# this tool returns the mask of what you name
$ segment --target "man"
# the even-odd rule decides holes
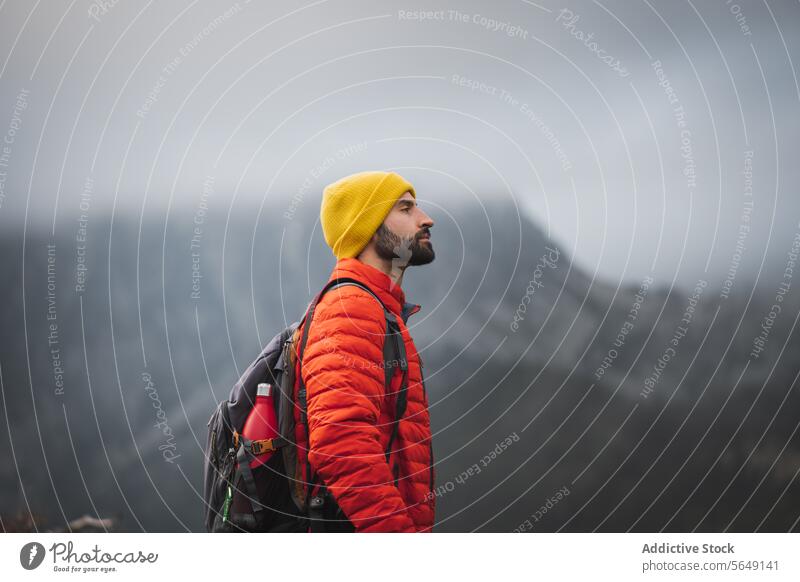
[[[407,266],[430,264],[435,256],[429,234],[434,222],[417,204],[414,187],[395,172],[366,171],[348,176],[324,188],[321,210],[321,222],[324,238],[338,260],[329,279],[351,277],[368,287],[398,319],[408,361],[407,406],[397,428],[387,462],[386,452],[394,422],[395,404],[402,377],[400,369],[394,369],[390,391],[386,391],[383,348],[386,322],[383,306],[365,290],[353,285],[337,287],[325,294],[316,309],[300,369],[307,391],[308,429],[297,423],[299,481],[324,484],[327,491],[325,531],[390,532],[429,532],[434,524],[433,457],[427,397],[420,358],[404,322],[421,307],[406,301],[401,285]],[[307,449],[312,480],[305,472],[302,456]]]

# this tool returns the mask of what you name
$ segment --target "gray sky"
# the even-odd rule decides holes
[[[796,68],[800,65],[799,2],[523,2],[268,2],[117,2],[26,2],[9,0],[0,5],[0,132],[8,139],[0,193],[0,229],[21,223],[27,209],[29,224],[51,229],[54,220],[71,228],[84,200],[90,220],[115,207],[120,213],[161,212],[169,205],[193,215],[203,195],[203,182],[213,177],[210,212],[242,211],[266,198],[282,211],[289,203],[318,205],[322,187],[345,174],[366,169],[396,169],[414,183],[421,201],[438,220],[446,221],[449,205],[478,205],[487,199],[511,199],[590,271],[610,280],[638,281],[648,274],[686,284],[728,272],[742,224],[752,227],[741,241],[740,277],[754,276],[764,258],[781,269],[800,220],[797,155],[800,102]],[[752,197],[745,194],[745,163],[752,163]],[[747,200],[753,200],[748,223],[742,217]]]

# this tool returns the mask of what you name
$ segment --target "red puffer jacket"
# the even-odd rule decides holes
[[[339,259],[329,279],[351,277],[368,286],[398,318],[408,358],[408,387],[406,412],[401,419],[388,464],[385,455],[392,427],[395,400],[401,381],[401,370],[395,369],[390,393],[386,395],[383,362],[383,341],[386,323],[383,308],[368,292],[355,286],[341,286],[328,291],[317,306],[310,329],[301,371],[298,362],[296,372],[302,373],[307,392],[308,428],[310,444],[296,409],[296,441],[298,445],[298,477],[305,483],[306,449],[312,470],[322,479],[342,510],[358,532],[430,532],[434,522],[435,501],[433,491],[434,470],[427,396],[422,375],[421,361],[405,324],[406,318],[421,307],[406,302],[403,290],[381,271],[354,258]]]

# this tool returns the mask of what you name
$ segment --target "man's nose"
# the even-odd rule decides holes
[[[430,228],[434,226],[434,222],[432,218],[423,211],[421,211],[422,214],[420,222],[420,228]]]

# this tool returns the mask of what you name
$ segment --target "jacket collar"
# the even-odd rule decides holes
[[[406,322],[409,316],[419,311],[422,306],[406,301],[404,292],[400,286],[395,284],[387,274],[370,265],[355,258],[343,258],[338,260],[332,271],[329,281],[338,278],[351,277],[364,283],[379,297],[390,311],[399,316]]]

